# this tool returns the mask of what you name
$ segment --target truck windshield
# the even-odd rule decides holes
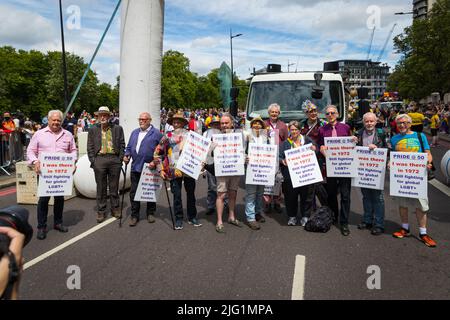
[[[252,117],[259,115],[263,118],[268,118],[267,107],[273,103],[278,103],[281,108],[281,113],[280,117],[283,121],[298,120],[302,119],[306,117],[305,110],[303,110],[302,105],[305,100],[309,100],[317,106],[320,118],[325,118],[325,109],[327,105],[331,104],[335,105],[338,109],[340,116],[344,116],[343,108],[342,85],[340,81],[326,81],[322,80],[320,84],[325,87],[323,94],[321,99],[315,99],[311,97],[312,89],[316,82],[305,80],[298,81],[278,81],[256,82],[252,83],[250,90],[247,108],[247,116]]]

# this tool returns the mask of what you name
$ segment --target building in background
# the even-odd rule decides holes
[[[339,72],[343,78],[345,87],[350,88],[354,88],[365,87],[369,89],[369,95],[368,99],[372,100],[376,100],[382,97],[387,87],[387,79],[390,74],[389,71],[390,68],[387,64],[379,62],[374,62],[370,60],[336,60],[338,61],[326,62],[324,64],[324,71],[335,72]]]
[[[413,18],[416,19],[422,19],[426,18],[428,13],[431,9],[433,5],[438,1],[434,0],[413,0]]]

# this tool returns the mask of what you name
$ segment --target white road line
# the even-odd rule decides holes
[[[117,219],[112,217],[113,218],[111,218],[79,235],[67,241],[53,249],[37,257],[30,261],[25,263],[23,268],[24,270],[44,260],[54,254],[60,251],[78,241],[84,238],[98,230],[106,226],[115,221],[117,221]]]
[[[305,269],[306,257],[302,255],[296,255],[295,264],[292,292],[292,300],[303,300],[304,298],[304,289]]]
[[[434,180],[429,181],[429,183],[439,190],[445,194],[450,197],[450,188],[445,185],[435,178],[436,179],[432,179]]]

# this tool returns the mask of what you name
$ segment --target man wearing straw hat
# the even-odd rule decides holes
[[[97,203],[97,222],[100,223],[104,221],[106,217],[107,197],[107,186],[109,186],[109,192],[112,216],[120,219],[119,198],[118,189],[123,157],[124,157],[125,144],[123,128],[119,125],[111,124],[109,120],[111,113],[108,107],[102,105],[95,114],[98,116],[98,123],[89,129],[88,136],[87,149],[88,157],[95,174],[95,178],[97,186],[97,193],[96,197]]]
[[[198,227],[203,226],[197,219],[197,214],[195,192],[196,183],[195,179],[183,174],[180,170],[176,169],[176,165],[182,151],[185,140],[187,137],[187,130],[183,128],[189,123],[180,111],[167,121],[175,129],[171,132],[166,133],[155,150],[154,157],[154,163],[161,163],[161,177],[165,180],[170,180],[170,187],[173,194],[173,202],[175,214],[175,230],[179,230],[183,229],[183,215],[182,192],[183,181],[187,197],[187,208],[188,224]]]

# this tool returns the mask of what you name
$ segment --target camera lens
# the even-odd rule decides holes
[[[25,235],[24,247],[28,244],[31,239],[33,234],[33,230],[31,226],[28,222],[29,213],[26,209],[16,205],[15,205],[3,208],[0,208],[0,226],[10,227],[15,229],[19,232]]]

